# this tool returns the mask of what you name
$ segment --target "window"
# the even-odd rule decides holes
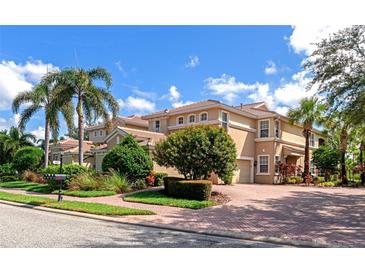
[[[177,124],[180,125],[184,124],[184,119],[181,115],[181,117],[178,117],[177,120]]]
[[[267,155],[260,155],[259,158],[259,174],[268,174],[269,172],[269,156]]]
[[[228,113],[223,111],[222,110],[221,117],[221,122],[222,126],[224,129],[228,129],[228,124],[229,120],[228,117]]]
[[[275,120],[275,136],[276,138],[280,138],[280,122],[277,120]]]
[[[201,113],[200,116],[200,121],[207,121],[208,119],[208,113],[204,112],[205,113]]]
[[[99,133],[101,137],[102,135],[103,137],[103,131],[101,129]]]
[[[160,131],[160,122],[161,121],[157,120],[155,122],[155,131],[158,132]]]
[[[278,175],[279,175],[280,171],[280,167],[279,165],[281,161],[280,160],[280,156],[277,156],[276,154],[275,159],[275,174]]]
[[[97,135],[97,131],[95,131],[94,134],[95,138]]]
[[[190,115],[189,118],[189,123],[195,123],[195,115]]]
[[[264,120],[260,121],[260,138],[264,138],[269,137],[269,120]]]
[[[312,132],[310,135],[310,146],[313,147],[315,146],[315,140],[314,135]]]

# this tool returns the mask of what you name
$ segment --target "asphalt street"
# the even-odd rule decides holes
[[[192,233],[179,232],[170,230],[145,227],[141,226],[121,224],[99,220],[41,211],[29,208],[0,204],[0,248],[8,247],[49,248],[56,248],[71,247],[75,248],[96,247],[117,247],[121,248],[130,247],[156,247],[172,248],[176,247],[191,248],[228,248],[263,247],[267,248],[274,247],[283,247],[285,246],[275,244],[204,235]]]

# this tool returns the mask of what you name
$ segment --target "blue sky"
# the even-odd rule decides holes
[[[19,92],[37,83],[46,70],[78,66],[89,68],[100,66],[105,68],[112,74],[113,84],[111,91],[119,101],[122,115],[149,113],[156,110],[178,106],[188,103],[208,99],[217,99],[232,105],[264,100],[273,109],[285,114],[288,108],[297,104],[300,99],[308,95],[304,90],[308,79],[300,64],[311,51],[310,43],[328,29],[285,26],[60,26],[0,26],[0,130],[16,124],[17,117],[10,110],[12,98]],[[27,129],[40,136],[44,127],[43,113],[39,112],[29,124]]]

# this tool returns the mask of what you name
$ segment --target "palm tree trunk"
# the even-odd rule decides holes
[[[345,128],[343,128],[341,132],[340,139],[340,144],[341,162],[341,183],[342,185],[346,185],[348,181],[347,179],[346,168],[346,157],[345,159],[346,154],[348,137],[348,134]]]
[[[304,167],[304,171],[303,175],[304,181],[309,174],[310,169],[309,150],[309,146],[310,130],[306,129],[304,130],[305,144],[305,150]]]
[[[49,163],[49,147],[50,127],[50,123],[48,118],[46,118],[45,127],[45,144],[44,151],[45,149],[44,167],[47,168]]]
[[[359,160],[361,168],[362,166],[362,171],[360,176],[361,178],[361,184],[364,185],[365,185],[365,172],[364,161],[363,156],[365,148],[365,141],[362,141],[360,145],[359,151],[360,149],[360,155]]]
[[[82,105],[82,98],[79,94],[77,107],[78,121],[78,127],[79,133],[78,131],[79,143],[79,165],[82,165],[84,156],[83,149],[84,130],[84,119]]]

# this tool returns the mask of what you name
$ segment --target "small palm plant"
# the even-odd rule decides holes
[[[5,131],[0,134],[0,142],[2,146],[2,153],[6,154],[6,158],[12,158],[17,150],[22,147],[29,146],[33,146],[37,139],[36,138],[33,134],[29,133],[25,133],[21,131],[17,128],[15,127],[11,127],[9,131],[10,132]]]
[[[305,147],[304,170],[303,177],[308,183],[310,175],[310,168],[309,145],[310,136],[312,132],[314,124],[320,126],[323,122],[324,116],[326,109],[325,105],[320,102],[318,98],[314,97],[306,98],[301,100],[299,106],[295,108],[290,109],[288,113],[288,117],[291,124],[297,123],[303,125],[303,135],[305,139]]]

